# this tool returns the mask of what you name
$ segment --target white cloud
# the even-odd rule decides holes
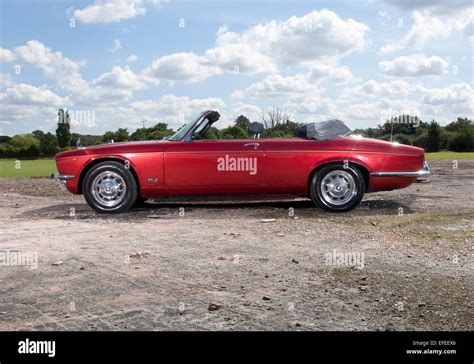
[[[268,55],[263,53],[257,44],[236,33],[230,32],[225,25],[218,30],[217,34],[216,47],[206,50],[202,58],[204,63],[218,67],[221,71],[246,74],[252,74],[266,72],[272,72],[276,71],[276,66],[272,58]]]
[[[185,53],[183,52],[161,57],[153,61],[152,64],[143,71],[143,75],[147,80],[157,82],[161,79],[173,81],[196,82],[200,81],[222,72],[218,67],[207,64],[204,58],[197,55],[191,52]]]
[[[318,119],[332,117],[337,117],[338,113],[336,105],[332,99],[321,97],[308,97],[297,102],[289,102],[284,105],[285,108],[294,114],[305,115],[313,115],[313,119],[317,115]]]
[[[73,16],[83,23],[104,23],[119,22],[126,19],[132,18],[139,15],[144,15],[146,11],[142,0],[96,0],[93,4],[89,5],[83,9],[78,9],[73,12]]]
[[[85,62],[75,62],[63,56],[61,52],[54,52],[39,41],[31,40],[24,45],[14,49],[15,61],[24,62],[42,70],[47,77],[56,81],[58,88],[65,90],[71,93],[70,100],[75,103],[80,103],[91,105],[104,102],[115,103],[127,101],[133,97],[132,89],[140,89],[144,87],[139,78],[131,72],[127,72],[120,67],[100,76],[100,81],[93,82],[92,86],[82,77],[80,70]],[[129,85],[125,89],[120,85]]]
[[[134,54],[133,54],[129,56],[128,56],[125,61],[128,63],[136,62],[138,60],[138,56]]]
[[[6,104],[0,106],[0,133],[10,135],[16,134],[16,132],[7,133],[7,129],[13,130],[19,121],[26,124],[30,124],[30,128],[25,130],[29,132],[40,127],[37,122],[49,119],[52,120],[57,119],[57,108],[32,105],[24,105]]]
[[[429,104],[435,105],[468,103],[472,104],[473,98],[473,90],[469,84],[463,82],[457,83],[444,88],[424,88],[423,102]]]
[[[440,75],[448,72],[449,63],[441,57],[435,56],[428,57],[421,54],[416,54],[418,55],[403,56],[398,57],[391,61],[383,61],[379,63],[380,71],[388,75],[402,77],[414,77],[428,75]]]
[[[244,38],[260,47],[264,52],[286,64],[291,65],[328,59],[337,59],[354,52],[363,50],[366,45],[366,34],[370,29],[364,24],[351,19],[343,20],[334,12],[324,9],[320,11],[314,11],[299,18],[294,16],[284,22],[273,21],[263,25],[255,26],[243,34]]]
[[[274,74],[268,76],[261,81],[253,83],[244,90],[237,90],[231,96],[238,99],[246,97],[255,98],[276,98],[280,97],[295,98],[299,98],[305,95],[316,95],[321,93],[323,89],[315,84],[309,82],[306,75],[300,74],[292,76],[283,76],[279,74]]]
[[[364,101],[360,103],[353,103],[344,108],[345,113],[345,117],[349,120],[353,119],[363,121],[365,124],[359,124],[359,127],[367,128],[371,125],[383,123],[394,116],[405,114],[416,116],[424,116],[420,111],[420,106],[418,102],[406,99],[401,99],[393,100],[386,98],[382,98],[374,102]]]
[[[249,118],[250,121],[259,121],[261,117],[262,113],[262,109],[259,107],[255,105],[243,103],[242,102],[238,102],[233,105],[232,110],[233,113],[236,117],[240,115],[244,115]]]
[[[75,62],[65,57],[59,52],[54,52],[39,41],[33,40],[29,40],[25,45],[15,48],[14,52],[17,60],[25,62],[43,70],[46,76],[57,81],[60,88],[72,91],[86,87],[87,83],[81,78],[80,69],[84,63],[82,62]]]
[[[369,80],[360,85],[344,89],[341,94],[341,99],[346,100],[370,96],[392,95],[401,96],[405,96],[412,92],[416,91],[416,87],[402,80],[395,80],[387,82],[378,82],[374,80]]]
[[[380,49],[380,53],[384,54],[393,52],[405,48],[418,49],[422,49],[427,41],[445,39],[450,37],[455,34],[462,34],[472,41],[473,37],[472,31],[474,22],[474,12],[472,11],[449,13],[434,14],[428,10],[422,11],[413,11],[412,16],[414,23],[406,35],[398,42],[387,44]]]
[[[173,127],[178,127],[196,117],[203,111],[211,109],[217,110],[222,109],[227,106],[222,99],[210,97],[203,99],[193,99],[183,96],[176,96],[171,94],[169,95],[164,95],[155,100],[150,100],[136,101],[131,103],[131,107],[138,116],[142,119],[154,120],[167,122]]]
[[[0,62],[5,63],[10,63],[14,61],[16,57],[14,53],[13,52],[9,50],[4,48],[0,48]]]
[[[333,81],[337,84],[345,83],[355,78],[347,66],[341,67],[336,66],[329,64],[317,63],[311,65],[309,74],[308,75],[308,80],[313,81],[317,81],[327,79]]]
[[[109,52],[114,52],[122,48],[120,40],[117,38],[114,40],[113,47],[109,49]]]
[[[133,73],[130,69],[125,69],[118,66],[114,66],[111,72],[105,73],[100,75],[93,83],[95,85],[108,87],[113,88],[118,88],[136,90],[140,90],[146,88],[145,84],[140,80],[138,76]]]
[[[216,39],[216,45],[200,55],[191,52],[174,54],[161,57],[155,60],[143,73],[152,80],[165,79],[175,81],[195,82],[223,73],[249,74],[264,73],[276,73],[279,66],[310,66],[316,63],[330,63],[354,52],[363,50],[367,45],[366,35],[370,29],[364,24],[351,19],[343,20],[335,13],[326,9],[319,11],[313,11],[301,17],[292,17],[282,22],[274,20],[248,28],[240,33],[231,32],[226,26],[219,28]]]
[[[10,74],[8,73],[0,73],[0,87],[9,87],[13,85],[14,83],[12,78]]]
[[[70,103],[67,98],[63,98],[55,94],[55,93],[44,87],[37,87],[23,83],[21,84],[14,85],[8,88],[2,93],[0,93],[0,103],[4,105],[8,104],[13,105],[23,105],[27,106],[31,105],[42,106],[64,106]]]

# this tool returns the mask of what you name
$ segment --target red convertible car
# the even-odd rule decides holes
[[[345,137],[326,140],[317,140],[305,138],[281,139],[260,139],[259,135],[263,130],[263,124],[252,123],[248,130],[254,135],[254,139],[242,140],[206,140],[206,131],[220,116],[217,111],[206,111],[171,137],[158,141],[114,143],[81,148],[57,154],[55,158],[58,172],[53,176],[61,181],[72,194],[84,194],[87,203],[99,213],[116,213],[125,211],[147,198],[169,196],[252,195],[286,195],[305,196],[311,198],[316,205],[325,210],[342,212],[351,210],[358,205],[366,192],[389,190],[407,187],[419,177],[429,175],[429,169],[424,159],[424,152],[421,148],[382,141],[362,138]]]

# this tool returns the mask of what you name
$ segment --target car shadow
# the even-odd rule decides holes
[[[317,218],[324,219],[339,216],[343,217],[372,216],[394,216],[403,208],[403,214],[410,214],[414,212],[408,205],[394,200],[370,200],[362,201],[360,205],[352,211],[340,214],[323,211],[315,206],[310,199],[275,201],[231,201],[227,200],[215,201],[200,200],[190,201],[186,200],[150,199],[142,206],[133,208],[126,212],[119,214],[98,214],[85,203],[71,203],[51,205],[43,208],[28,210],[21,214],[22,217],[34,219],[76,219],[80,220],[95,219],[137,222],[152,219],[172,219],[176,218],[209,219],[238,219],[253,218],[257,219],[280,218],[286,218],[294,216],[301,218]]]

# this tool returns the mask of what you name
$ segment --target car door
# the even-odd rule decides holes
[[[264,141],[265,145],[265,171],[260,182],[262,187],[281,187],[283,191],[287,187],[299,188],[307,186],[308,180],[308,175],[317,160],[324,157],[324,153],[317,149],[317,141],[311,141],[299,139],[268,139]]]
[[[237,187],[241,186],[250,187],[258,187],[263,171],[264,147],[262,141],[256,140],[190,140],[166,143],[164,154],[165,180],[166,187]]]

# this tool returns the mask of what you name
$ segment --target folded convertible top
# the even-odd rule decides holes
[[[332,119],[326,121],[309,123],[304,126],[298,132],[298,137],[305,137],[309,139],[325,140],[330,139],[334,139],[340,137],[348,136],[352,131],[343,121],[336,119]]]

